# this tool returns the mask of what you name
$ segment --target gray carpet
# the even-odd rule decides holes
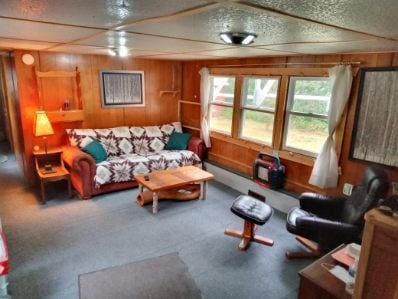
[[[204,298],[295,298],[298,286],[298,270],[306,266],[310,261],[287,261],[284,256],[285,250],[299,248],[293,237],[287,233],[285,227],[285,215],[277,211],[266,225],[259,228],[258,233],[274,239],[275,244],[272,248],[254,243],[247,252],[240,252],[237,248],[239,240],[222,234],[225,228],[241,229],[242,220],[229,211],[232,200],[239,195],[237,191],[213,181],[209,186],[208,200],[204,201],[176,202],[160,202],[159,214],[151,215],[151,206],[141,207],[135,203],[137,189],[122,191],[101,196],[85,201],[66,197],[66,186],[62,184],[53,185],[47,205],[42,206],[37,203],[38,191],[23,187],[17,168],[10,161],[0,165],[0,214],[8,239],[11,258],[10,290],[14,298],[78,298],[78,275],[99,270],[176,252],[187,266],[190,273]]]
[[[114,267],[85,274],[79,276],[79,293],[81,299],[139,299],[152,298],[175,299],[183,299],[187,298],[198,299],[202,299],[201,294],[194,281],[190,275],[187,267],[179,257],[177,252],[158,257]]]

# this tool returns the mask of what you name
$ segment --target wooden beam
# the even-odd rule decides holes
[[[282,149],[283,131],[284,124],[285,120],[285,113],[287,102],[288,87],[289,81],[289,76],[282,76],[279,83],[277,102],[275,114],[274,128],[273,133],[274,133],[273,140],[273,149]]]

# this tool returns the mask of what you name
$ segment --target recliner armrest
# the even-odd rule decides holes
[[[304,210],[328,219],[332,219],[339,215],[346,199],[345,198],[333,197],[323,195],[315,193],[305,192],[300,195],[299,199],[300,203],[300,207]]]
[[[358,226],[338,221],[334,221],[322,218],[316,217],[301,217],[296,219],[296,226],[299,230],[303,230],[315,232],[319,235],[328,236],[331,238],[335,235],[339,235],[339,238],[344,239],[344,236],[351,237],[359,233],[361,229]]]

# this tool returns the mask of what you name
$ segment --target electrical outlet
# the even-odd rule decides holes
[[[398,195],[398,182],[392,182],[392,195]]]
[[[346,183],[345,182],[343,189],[343,194],[347,196],[350,196],[352,194],[353,186],[352,184]]]

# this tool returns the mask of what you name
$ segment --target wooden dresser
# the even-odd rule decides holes
[[[363,240],[356,281],[354,296],[355,299],[376,298],[381,298],[386,299],[391,298],[398,299],[398,220],[383,214],[375,208],[364,215],[366,221]]]

